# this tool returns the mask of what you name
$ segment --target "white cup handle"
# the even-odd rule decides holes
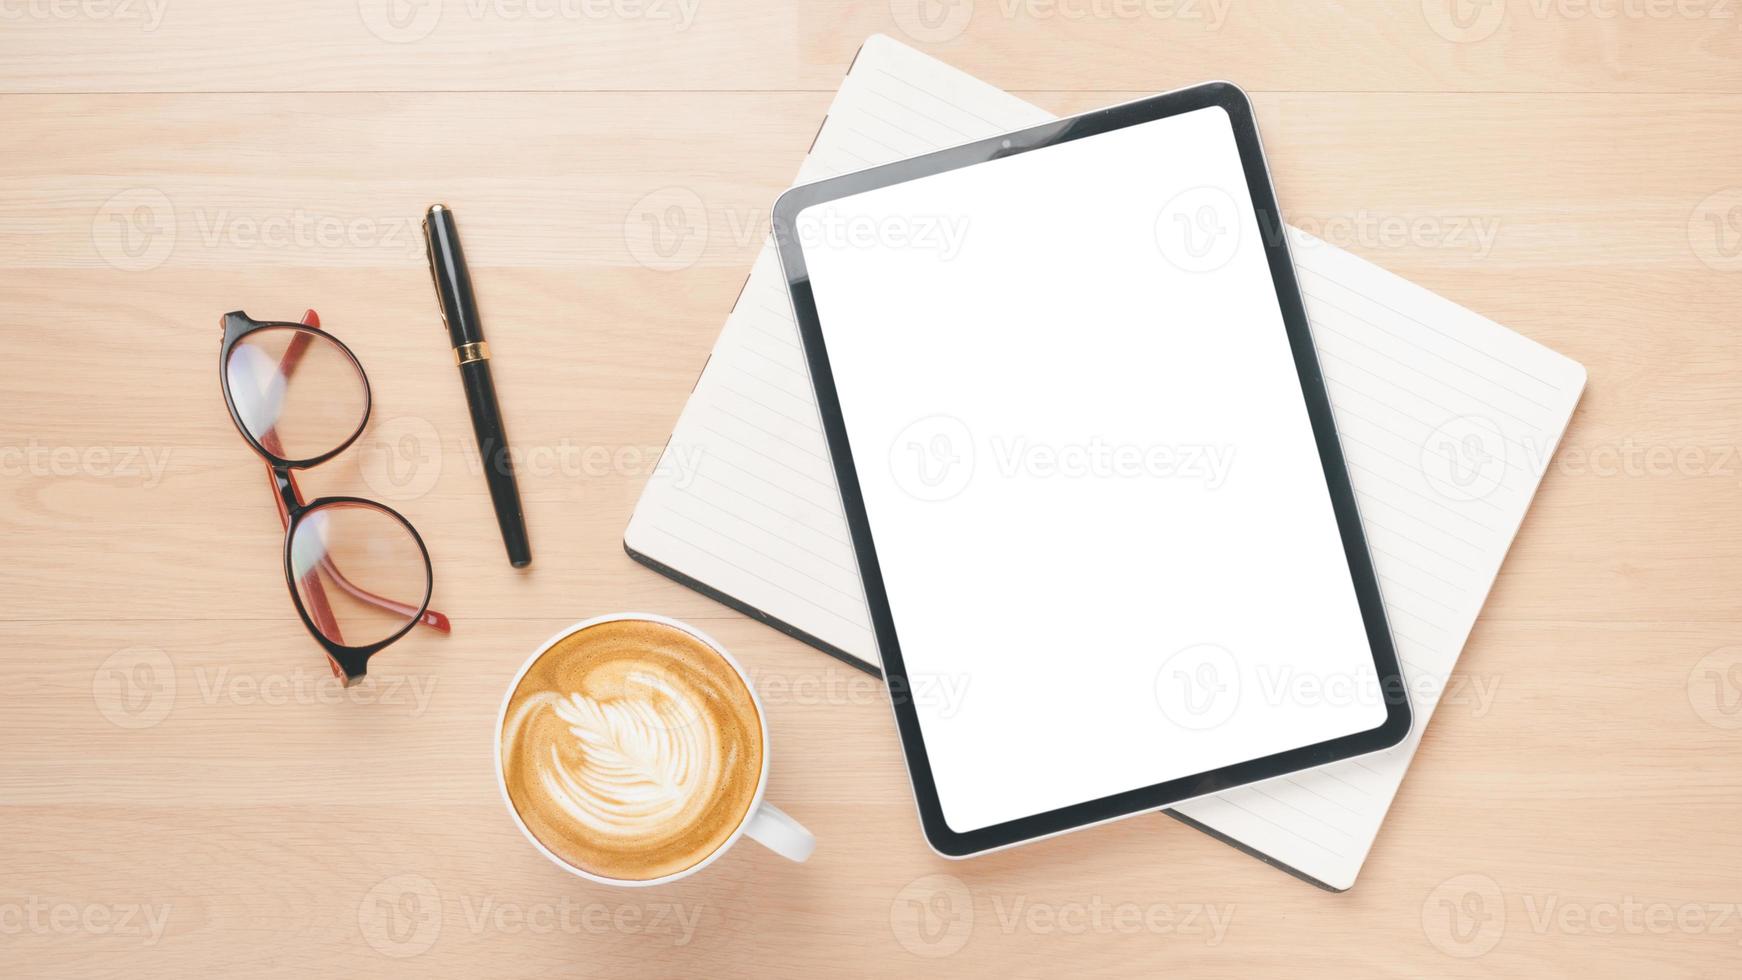
[[[763,803],[750,818],[745,827],[746,835],[783,857],[796,862],[804,862],[813,854],[816,844],[816,838],[793,818],[771,804]]]

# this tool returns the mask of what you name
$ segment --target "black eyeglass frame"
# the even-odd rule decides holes
[[[366,373],[353,352],[337,338],[314,323],[255,320],[240,310],[225,314],[221,320],[223,334],[218,361],[220,386],[227,409],[239,433],[269,467],[285,527],[282,564],[291,601],[308,632],[321,644],[336,674],[345,686],[366,675],[369,658],[403,637],[422,621],[446,633],[447,618],[428,609],[433,590],[433,568],[428,549],[418,531],[401,513],[377,501],[349,495],[324,496],[305,502],[293,474],[333,459],[352,445],[365,429],[372,407],[372,394]],[[292,562],[292,544],[299,526],[308,515],[324,507],[347,505],[370,507],[400,522],[418,548],[424,566],[425,594],[402,628],[380,641],[356,646],[336,642],[324,634],[311,614],[298,589]],[[245,426],[230,389],[227,366],[236,346],[250,335],[266,329],[288,329],[332,344],[348,358],[363,388],[364,402],[356,429],[336,447],[317,456],[293,460],[269,449]],[[390,602],[411,610],[410,604],[373,597],[376,602]]]

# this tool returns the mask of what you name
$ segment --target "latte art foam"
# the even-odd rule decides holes
[[[529,669],[511,697],[503,732],[503,767],[512,803],[534,836],[565,861],[599,876],[628,880],[646,880],[686,870],[721,846],[743,820],[760,779],[762,753],[760,723],[753,700],[736,672],[707,645],[678,628],[642,621],[615,621],[592,626],[558,642]]]
[[[579,761],[554,744],[538,765],[539,779],[547,794],[573,819],[597,833],[614,836],[640,836],[648,826],[664,826],[682,818],[686,805],[717,786],[721,775],[718,757],[708,749],[718,736],[706,721],[688,722],[672,702],[683,695],[662,686],[662,698],[598,702],[578,692],[563,698],[544,693],[538,696],[538,708],[550,707],[578,741]]]

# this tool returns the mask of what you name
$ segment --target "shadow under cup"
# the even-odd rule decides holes
[[[499,743],[501,776],[508,801],[528,833],[556,858],[587,875],[624,882],[643,882],[680,874],[700,865],[733,839],[758,799],[764,768],[763,724],[754,698],[739,671],[706,641],[674,625],[626,617],[591,623],[552,642],[521,674],[505,705]]]

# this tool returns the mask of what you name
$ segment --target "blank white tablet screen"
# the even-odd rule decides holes
[[[881,572],[944,817],[960,833],[1379,727],[1387,714],[1232,129],[1224,109],[1207,108],[811,206],[795,221]]]

